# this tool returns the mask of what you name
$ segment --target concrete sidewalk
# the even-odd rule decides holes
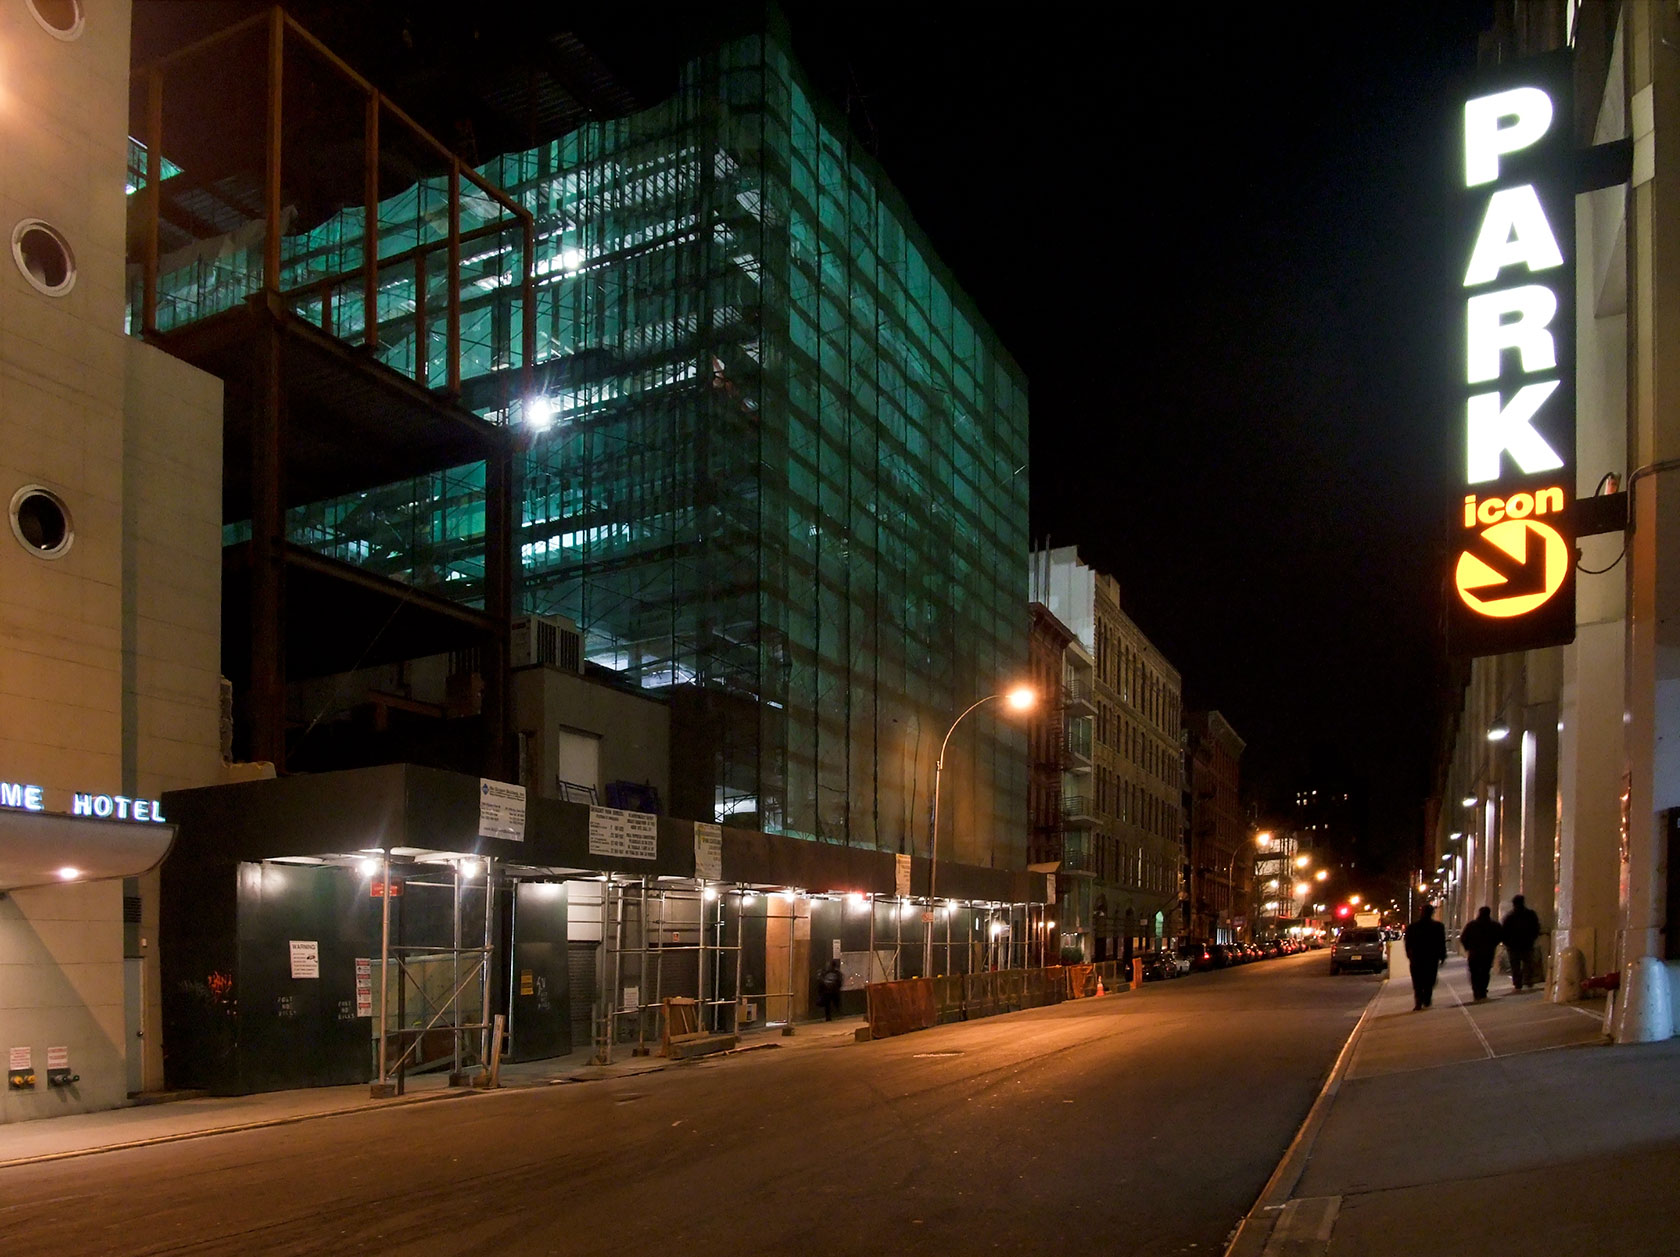
[[[1413,1012],[1409,978],[1399,966],[1374,997],[1304,1126],[1228,1249],[1228,1257],[1366,1257],[1474,1254],[1672,1254],[1680,1245],[1680,1196],[1672,1186],[1680,1174],[1680,1040],[1641,1046],[1609,1047],[1602,1030],[1603,1004],[1551,1005],[1537,989],[1517,994],[1496,974],[1490,1000],[1473,1003],[1464,962],[1456,958],[1445,967],[1431,1010]]]
[[[408,1076],[405,1095],[384,1099],[370,1099],[368,1083],[225,1097],[196,1096],[159,1103],[143,1103],[112,1110],[0,1125],[0,1170],[12,1166],[380,1110],[392,1107],[486,1095],[485,1091],[448,1087],[444,1072]],[[694,1064],[656,1056],[633,1056],[630,1044],[615,1049],[612,1065],[594,1065],[590,1048],[565,1057],[503,1065],[499,1077],[504,1090],[606,1080]],[[766,1048],[806,1048],[851,1043],[865,1019],[856,1016],[797,1024],[791,1037],[776,1027],[745,1032],[729,1056]]]

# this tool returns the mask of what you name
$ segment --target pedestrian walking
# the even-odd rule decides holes
[[[1418,919],[1408,925],[1403,936],[1414,993],[1414,1011],[1430,1008],[1439,967],[1447,959],[1445,930],[1441,923],[1433,919],[1434,905],[1426,901],[1422,906]]]
[[[831,959],[818,978],[818,987],[819,1001],[825,1012],[825,1020],[832,1021],[839,1004],[844,981],[844,976],[838,959]]]
[[[1512,911],[1505,916],[1501,924],[1501,933],[1508,957],[1514,990],[1519,991],[1535,985],[1534,950],[1540,934],[1540,922],[1537,914],[1526,906],[1524,896],[1516,894],[1513,898]]]
[[[1502,935],[1501,925],[1491,917],[1491,907],[1483,906],[1479,910],[1476,918],[1465,926],[1459,939],[1467,954],[1470,979],[1474,999],[1479,1001],[1487,998],[1492,967]]]

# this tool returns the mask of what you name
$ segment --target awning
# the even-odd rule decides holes
[[[34,812],[0,809],[0,891],[81,881],[137,876],[159,866],[175,840],[176,827],[172,824],[101,819],[46,812]]]

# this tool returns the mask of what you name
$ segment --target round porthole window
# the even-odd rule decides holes
[[[81,0],[27,0],[27,6],[35,20],[50,34],[62,40],[74,40],[83,33],[85,17]]]
[[[68,509],[58,496],[46,488],[31,484],[20,489],[13,495],[10,506],[10,520],[13,533],[23,546],[41,558],[58,558],[70,548],[74,535]]]
[[[63,296],[73,287],[76,276],[75,262],[69,244],[57,230],[41,220],[30,219],[19,222],[12,235],[12,251],[19,269],[32,286],[48,296]]]

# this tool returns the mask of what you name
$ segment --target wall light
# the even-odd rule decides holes
[[[57,875],[61,880],[68,881],[74,880],[80,877],[81,873],[79,868],[72,866],[62,866],[57,871]]]
[[[1466,808],[1472,808],[1478,805],[1479,797],[1475,794],[1466,794],[1462,800],[1462,805]]]
[[[360,861],[359,870],[362,876],[371,877],[378,873],[381,867],[381,861],[370,856]]]
[[[1505,740],[1510,734],[1510,728],[1505,719],[1496,719],[1486,732],[1486,739],[1491,742],[1497,742]]]

